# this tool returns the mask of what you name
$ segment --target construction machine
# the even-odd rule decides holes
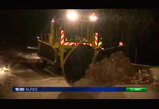
[[[102,42],[99,34],[96,29],[96,25],[98,18],[94,12],[92,13],[83,14],[76,10],[68,10],[67,9],[66,14],[64,14],[62,18],[54,18],[51,20],[50,29],[48,34],[41,34],[38,38],[38,55],[43,61],[44,65],[49,65],[55,66],[51,68],[53,69],[57,69],[57,71],[52,72],[58,74],[63,74],[67,81],[67,82],[71,83],[76,81],[79,80],[84,74],[87,67],[88,69],[88,65],[96,60],[96,57],[99,52],[102,48]]]

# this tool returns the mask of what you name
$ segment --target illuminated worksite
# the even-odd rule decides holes
[[[74,81],[74,79],[79,78],[84,74],[85,70],[91,62],[95,61],[95,59],[99,51],[103,49],[102,46],[102,42],[101,37],[96,29],[96,23],[98,22],[98,18],[94,12],[85,14],[80,13],[76,10],[67,10],[65,14],[59,18],[53,18],[51,22],[50,29],[50,33],[46,35],[41,35],[39,38],[39,45],[38,54],[43,60],[44,64],[49,63],[56,66],[60,73],[64,74],[66,78],[69,82]],[[75,66],[74,69],[78,71],[70,71],[70,70],[74,68],[69,68],[69,64],[73,64],[67,61],[68,57],[70,59],[72,54],[77,52],[77,50],[83,54],[84,55],[82,52],[88,52],[90,53],[86,54],[90,59],[87,58],[85,61],[89,61],[83,64],[86,64],[82,66],[83,62],[82,64],[79,60],[75,63],[81,63],[81,66],[80,64]],[[70,75],[73,75],[74,74],[75,78],[74,76],[70,81],[69,79]],[[75,56],[77,57],[80,56],[81,58],[80,54]],[[83,48],[80,50],[81,46]],[[76,69],[80,69],[80,71],[79,71]],[[76,72],[76,74],[75,74],[72,72]],[[45,51],[47,50],[48,52]]]
[[[139,98],[148,99],[159,98],[158,88],[159,80],[158,53],[157,49],[159,45],[157,41],[158,26],[159,22],[157,20],[159,15],[157,10],[122,9],[61,9],[53,9],[51,10],[19,10],[6,11],[0,10],[0,30],[0,98],[5,99],[141,99]]]

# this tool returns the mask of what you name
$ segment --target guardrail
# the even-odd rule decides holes
[[[153,66],[140,64],[130,63],[134,66],[136,67],[147,68],[151,68],[155,66]]]

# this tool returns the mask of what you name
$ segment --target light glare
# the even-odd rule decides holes
[[[90,21],[96,21],[97,20],[97,16],[93,15],[92,15],[89,17]]]
[[[123,46],[123,42],[119,42],[119,46]]]
[[[0,75],[3,75],[10,70],[10,69],[6,67],[2,67],[1,69],[0,67]]]
[[[73,11],[69,11],[67,15],[67,18],[72,21],[74,21],[78,19],[78,15],[77,12]]]

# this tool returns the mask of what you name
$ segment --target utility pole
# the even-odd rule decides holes
[[[135,52],[135,64],[137,61],[137,53],[138,51],[136,47]]]

